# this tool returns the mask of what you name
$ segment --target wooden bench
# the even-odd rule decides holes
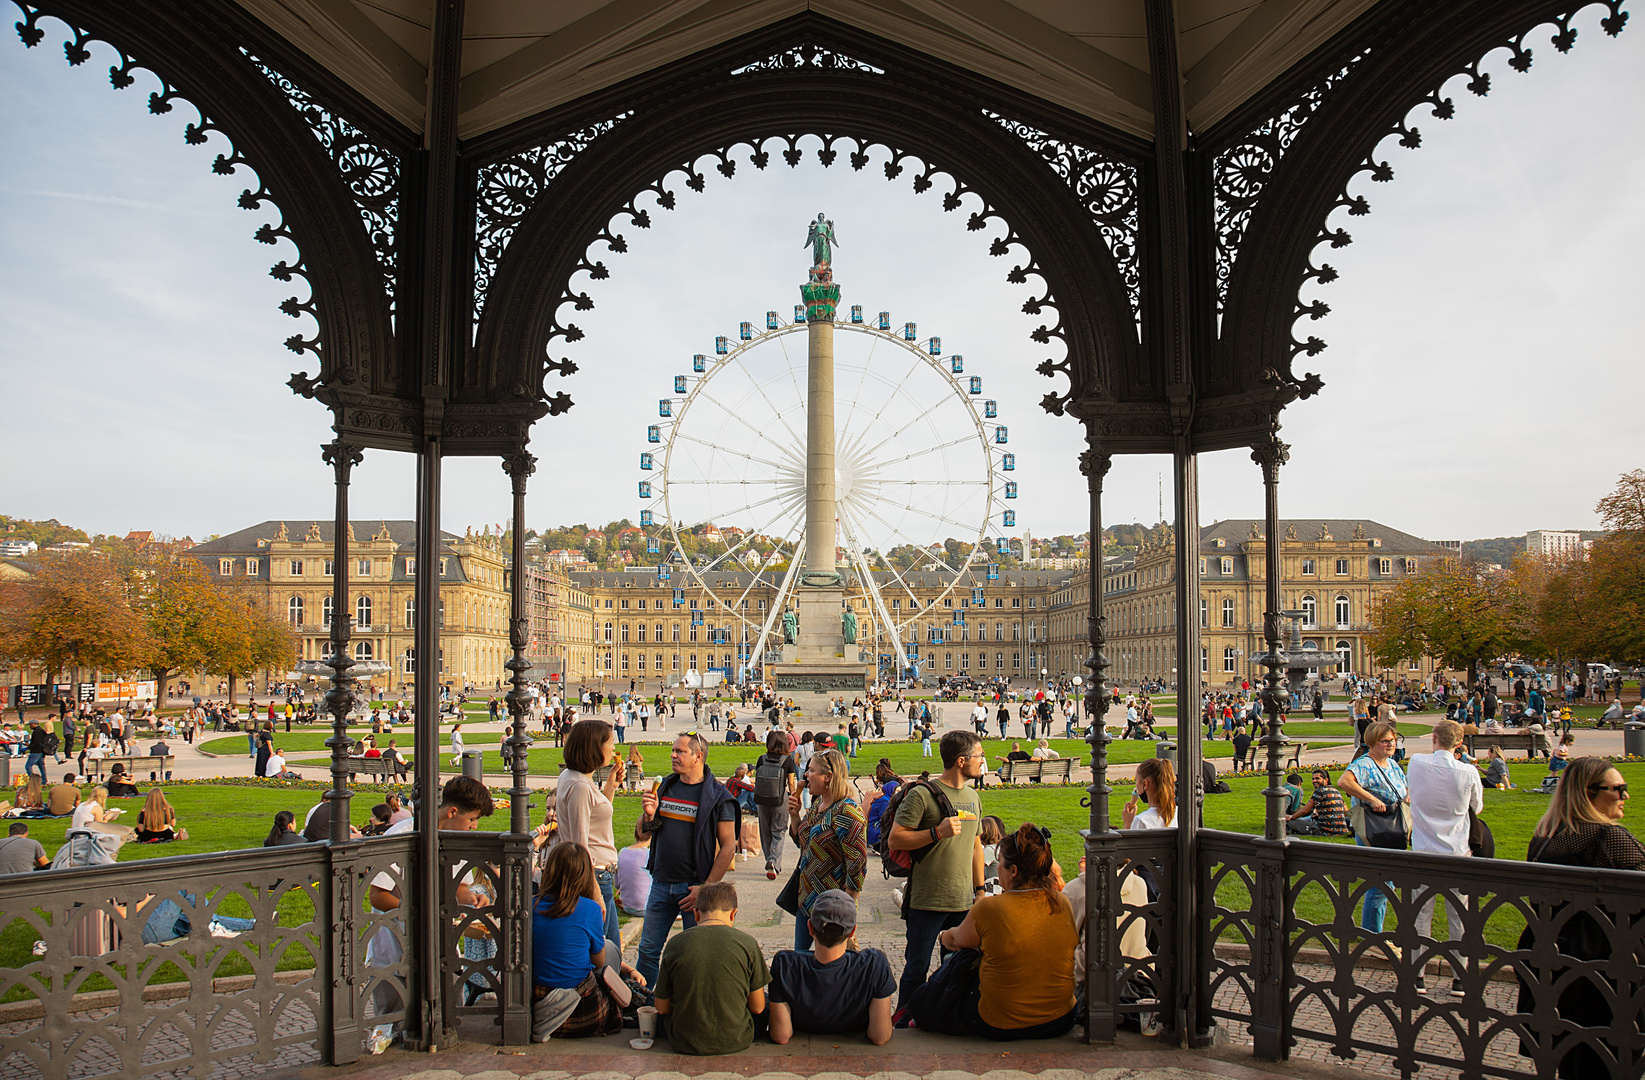
[[[1476,755],[1491,745],[1497,745],[1505,753],[1516,750],[1526,752],[1528,756],[1550,757],[1549,744],[1545,733],[1524,731],[1504,732],[1490,732],[1482,731],[1476,734],[1466,734],[1464,739],[1469,755]]]
[[[413,766],[410,758],[390,759],[382,756],[370,757],[348,758],[348,767],[351,778],[358,774],[363,774],[385,784],[398,778],[398,774],[409,774]],[[303,764],[317,765],[329,772],[330,759],[317,759]]]
[[[1298,769],[1302,768],[1301,757],[1307,752],[1309,744],[1305,741],[1292,744],[1289,754],[1285,760],[1285,767],[1289,769]]]
[[[164,772],[170,769],[175,759],[173,755],[113,755],[103,758],[87,758],[87,769],[100,784],[115,763],[122,765],[124,773],[134,784],[143,774],[138,770],[156,772],[163,776]]]
[[[1044,782],[1052,780],[1065,784],[1072,783],[1072,770],[1080,761],[1072,756],[1034,761],[1006,761],[1001,763],[998,774],[1001,785],[1025,782]]]

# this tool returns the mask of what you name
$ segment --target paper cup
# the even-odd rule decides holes
[[[641,1006],[636,1013],[641,1040],[649,1041],[655,1039],[658,1019],[658,1012],[656,1008],[651,1006]]]
[[[629,1044],[633,1049],[641,1051],[650,1049],[654,1044],[654,1040],[650,1038],[642,1038],[631,1039]]]

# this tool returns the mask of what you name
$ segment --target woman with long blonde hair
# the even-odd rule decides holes
[[[169,803],[160,787],[154,787],[148,794],[143,808],[138,814],[136,839],[140,842],[167,842],[178,838],[177,817],[175,810]]]
[[[1122,809],[1122,828],[1131,829],[1172,828],[1176,823],[1176,779],[1173,766],[1169,760],[1161,758],[1150,758],[1139,764],[1136,774],[1136,788],[1133,796]],[[1139,803],[1145,803],[1147,808],[1138,814]]]

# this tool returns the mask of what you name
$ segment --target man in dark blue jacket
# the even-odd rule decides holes
[[[642,796],[642,814],[635,827],[635,838],[652,837],[647,867],[653,882],[646,906],[636,968],[650,986],[655,986],[662,949],[676,917],[682,917],[687,930],[696,925],[695,900],[700,886],[721,881],[735,855],[740,826],[740,809],[731,793],[706,767],[707,742],[694,731],[678,735],[671,749],[672,774]]]

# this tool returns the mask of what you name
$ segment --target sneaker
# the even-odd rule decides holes
[[[1426,996],[1428,991],[1424,977],[1419,977],[1414,980],[1414,989],[1417,994]]]
[[[775,880],[778,876],[776,870],[768,866],[766,870],[766,875],[768,880]]]
[[[212,937],[225,938],[234,938],[240,936],[238,931],[234,931],[229,929],[220,923],[213,921],[209,926],[209,932]]]
[[[1451,993],[1455,995],[1462,995],[1464,991],[1462,979],[1454,978],[1451,984]]]
[[[1142,1035],[1149,1037],[1157,1037],[1161,1029],[1158,1013],[1139,1013],[1140,1030]]]
[[[33,955],[38,956],[42,956],[46,954],[47,950],[47,942],[43,940],[38,940],[33,943],[31,950]]]
[[[908,1008],[906,1007],[896,1010],[892,1018],[894,1029],[905,1029],[910,1026],[911,1022]]]

